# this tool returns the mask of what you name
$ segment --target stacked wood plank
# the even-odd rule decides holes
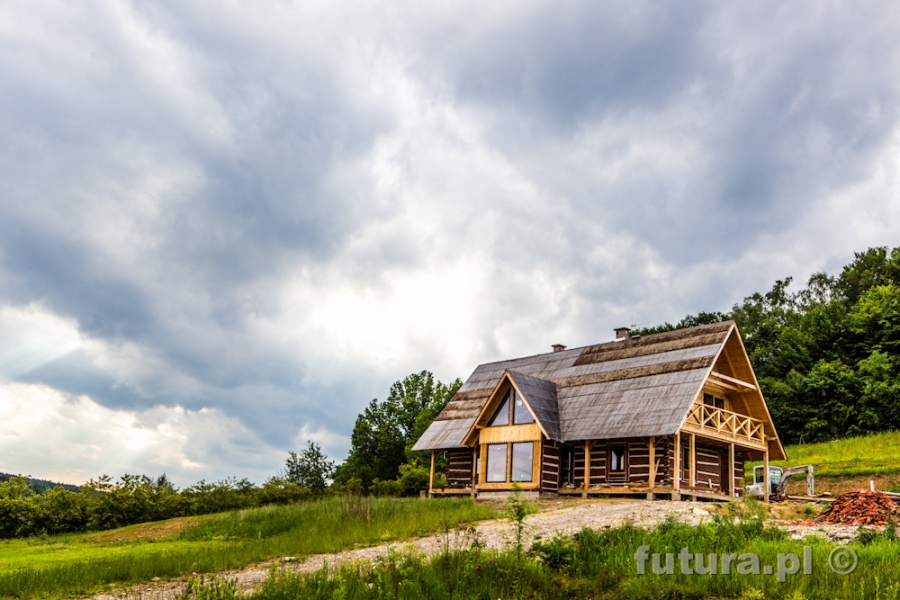
[[[857,490],[842,494],[831,504],[830,508],[815,518],[815,522],[856,525],[886,525],[890,519],[897,519],[897,515],[900,511],[894,501],[886,493],[875,491]]]

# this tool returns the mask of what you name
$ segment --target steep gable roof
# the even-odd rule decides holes
[[[548,438],[558,441],[562,440],[559,423],[559,414],[557,396],[557,387],[555,383],[514,371],[508,371],[509,376],[515,386],[531,409],[535,417],[545,432]]]
[[[742,346],[733,320],[633,339],[479,365],[413,449],[443,449],[463,446],[462,422],[468,422],[470,428],[505,373],[509,372],[514,381],[530,390],[520,389],[536,413],[534,398],[549,398],[551,384],[555,388],[560,440],[607,439],[650,436],[671,435],[677,432],[727,343]],[[766,421],[766,434],[776,439],[776,455],[783,454],[762,396],[747,405],[755,414],[749,415]],[[434,446],[431,438],[440,438],[443,443],[451,442],[454,435],[459,435],[452,446]],[[749,380],[758,386],[754,377]]]

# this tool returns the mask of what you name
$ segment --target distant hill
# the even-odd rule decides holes
[[[75,492],[79,490],[78,486],[70,484],[64,484],[42,479],[31,478],[27,478],[29,484],[36,493],[41,494],[55,487],[62,487],[68,490]],[[17,477],[18,475],[4,473],[0,473],[0,482],[6,482],[12,477]]]

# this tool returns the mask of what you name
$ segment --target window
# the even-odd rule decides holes
[[[490,427],[499,426],[526,424],[534,423],[534,418],[530,411],[526,405],[524,399],[516,393],[514,389],[510,388],[489,424]]]
[[[512,389],[510,392],[514,400],[513,407],[514,405],[514,414],[513,423],[517,425],[520,424],[529,424],[534,422],[534,419],[530,411],[526,405],[522,397],[517,394]]]
[[[609,446],[609,454],[608,458],[609,470],[610,473],[624,473],[626,466],[626,449],[625,445],[620,444]]]
[[[704,405],[711,406],[716,408],[725,409],[725,400],[722,398],[714,397],[712,394],[704,393],[703,397],[703,401]]]
[[[500,483],[509,481],[516,482],[528,482],[533,481],[534,442],[525,443],[499,444],[487,444],[487,458],[486,481],[490,483]],[[511,461],[507,460],[511,453]]]
[[[574,448],[570,447],[563,447],[561,451],[561,466],[562,472],[561,483],[572,484],[574,481]]]
[[[500,407],[495,414],[489,425],[490,426],[504,426],[509,425],[509,414],[510,406],[509,397],[507,396],[502,402]]]
[[[516,482],[521,482],[532,481],[534,443],[512,443],[512,456],[511,475],[510,480]]]
[[[487,482],[503,482],[507,481],[507,444],[491,444],[487,446],[488,451],[487,458]]]

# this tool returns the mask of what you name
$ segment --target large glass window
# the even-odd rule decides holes
[[[534,419],[530,411],[526,405],[522,397],[517,395],[513,389],[510,393],[514,400],[514,411],[513,424],[529,424],[534,422]]]
[[[487,482],[503,482],[507,481],[507,444],[491,444],[487,446],[488,451],[487,458],[487,469],[486,478]]]
[[[533,477],[533,461],[534,443],[514,443],[512,446],[512,452],[511,481],[518,482],[532,481]]]

